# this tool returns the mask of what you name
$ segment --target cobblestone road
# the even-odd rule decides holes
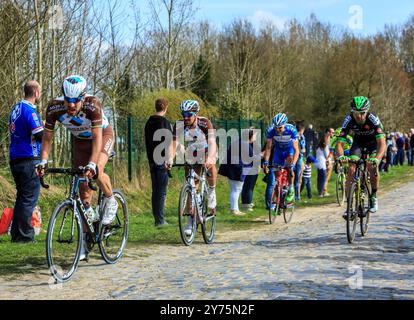
[[[341,216],[341,209],[333,205],[297,211],[291,224],[285,225],[282,218],[271,226],[264,224],[254,230],[218,234],[215,244],[208,246],[199,241],[190,247],[179,245],[156,245],[141,249],[129,248],[124,259],[116,265],[105,265],[98,259],[91,260],[88,264],[82,262],[72,282],[62,285],[49,285],[52,281],[46,270],[36,275],[27,275],[11,282],[0,279],[0,299],[237,299],[414,299],[414,195],[414,182],[380,196],[380,211],[372,218],[367,238],[358,237],[353,245],[347,244],[344,221]]]

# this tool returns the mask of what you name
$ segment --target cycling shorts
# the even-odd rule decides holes
[[[92,139],[80,139],[73,137],[73,149],[74,153],[73,162],[73,166],[76,168],[80,166],[85,166],[89,163],[92,152]],[[105,154],[108,158],[112,152],[114,144],[114,133],[110,124],[109,126],[103,129],[102,136],[102,147],[101,152]]]

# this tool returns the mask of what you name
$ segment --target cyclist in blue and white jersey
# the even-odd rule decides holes
[[[266,174],[269,170],[268,168],[271,149],[274,145],[274,155],[271,164],[283,166],[289,169],[288,174],[289,188],[286,201],[291,204],[294,200],[294,169],[299,157],[298,133],[294,125],[288,123],[288,117],[283,113],[279,113],[272,119],[273,126],[269,127],[266,132],[267,142],[264,157],[263,168]],[[274,174],[269,174],[269,179],[273,179],[273,183],[268,183],[266,191],[266,204],[268,208],[270,206],[274,183]]]

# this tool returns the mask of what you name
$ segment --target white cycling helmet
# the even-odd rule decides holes
[[[199,103],[195,100],[184,100],[180,105],[180,110],[183,112],[194,112],[198,113],[200,109]]]
[[[85,91],[87,84],[86,80],[82,76],[76,75],[72,75],[64,79],[62,86],[63,96],[64,94],[65,99],[77,99],[85,93]]]
[[[288,122],[288,117],[283,113],[278,113],[273,119],[273,123],[275,127],[280,127],[284,125]]]

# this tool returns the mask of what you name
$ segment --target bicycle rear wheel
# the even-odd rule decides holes
[[[55,281],[60,283],[68,281],[74,274],[78,266],[80,256],[80,252],[83,240],[82,236],[83,228],[79,214],[75,213],[74,208],[71,201],[64,201],[56,207],[50,219],[46,239],[46,254],[49,270]]]
[[[201,225],[202,229],[202,233],[205,244],[209,244],[213,243],[216,225],[216,214],[215,209],[213,213],[211,208],[210,210],[207,205],[208,203],[208,196],[207,191],[204,192],[203,203],[203,222]]]
[[[358,195],[359,189],[358,191],[358,186],[354,181],[351,186],[350,192],[347,205],[347,223],[346,227],[347,231],[347,238],[349,243],[353,242],[355,238],[356,228],[358,220],[359,206]]]
[[[272,197],[270,202],[270,206],[268,210],[269,216],[269,223],[272,224],[274,223],[276,218],[279,213],[280,209],[280,203],[279,198],[280,200],[279,188],[278,184],[276,184],[273,191]],[[273,210],[272,208],[273,206]]]
[[[346,197],[345,190],[345,179],[346,181],[345,174],[342,172],[341,172],[337,175],[336,184],[336,193],[337,201],[340,207],[341,207],[344,205]]]
[[[100,252],[105,262],[109,264],[113,264],[117,262],[122,256],[124,251],[127,244],[129,226],[129,222],[127,205],[126,200],[124,196],[121,191],[114,189],[113,192],[114,197],[118,203],[118,209],[114,221],[109,225],[100,225],[100,237],[99,246]]]
[[[196,232],[197,224],[197,218],[195,217],[196,213],[195,203],[195,199],[192,199],[192,190],[190,184],[185,184],[182,188],[180,194],[178,214],[179,225],[180,235],[183,242],[186,246],[191,245],[194,240]],[[186,234],[186,230],[187,224],[191,229],[191,234],[189,228]]]

